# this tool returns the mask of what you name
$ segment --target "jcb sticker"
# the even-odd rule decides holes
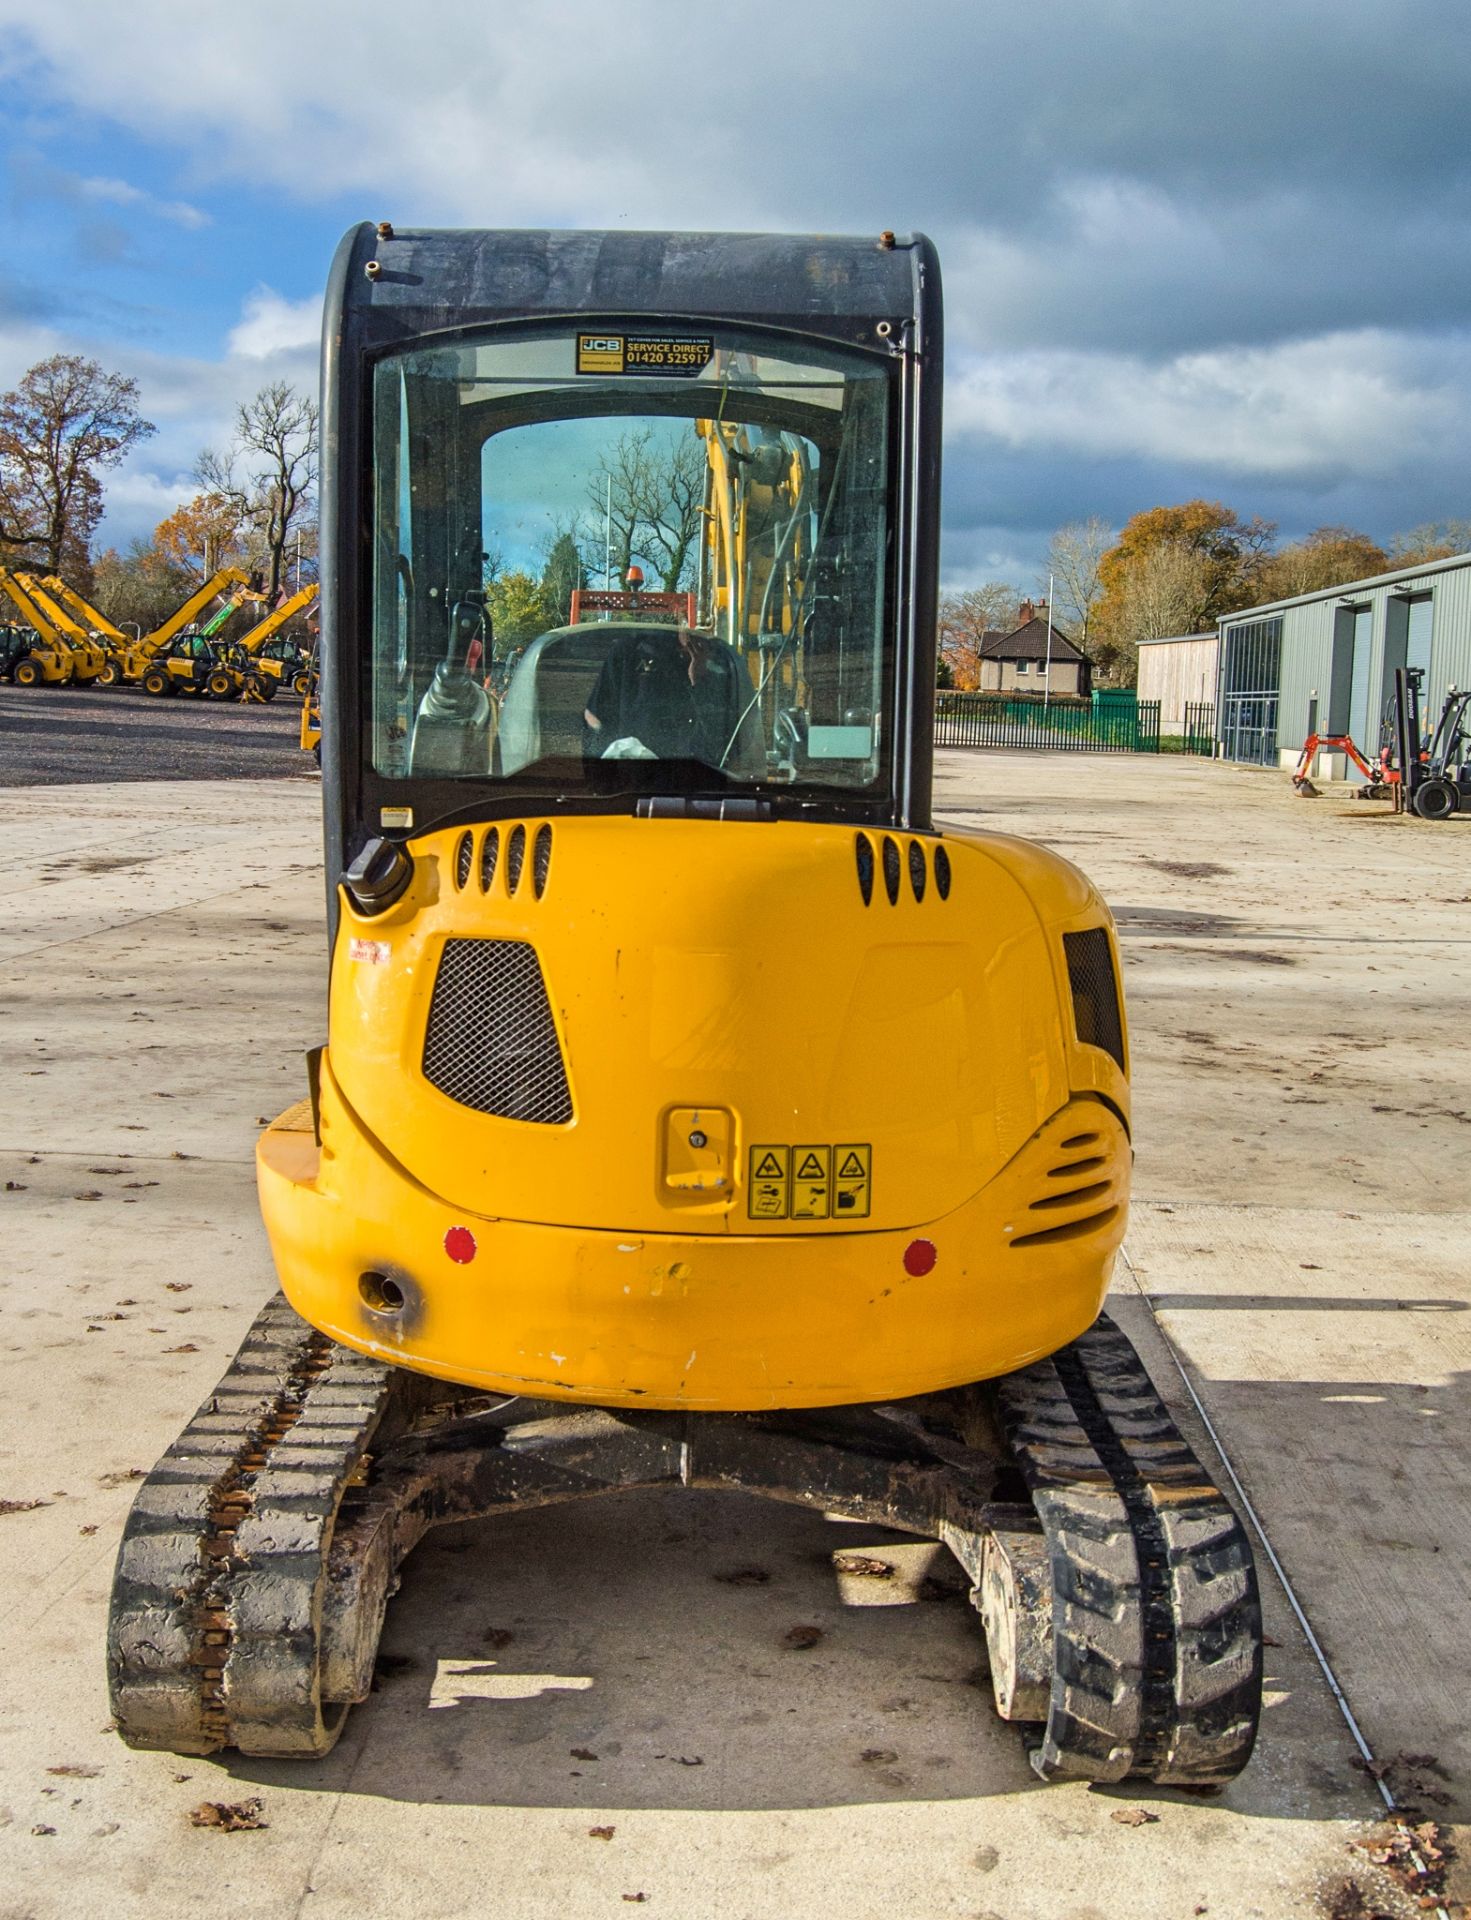
[[[787,1218],[790,1150],[786,1145],[752,1145],[749,1156],[750,1176],[748,1191],[748,1215],[753,1218]]]
[[[869,1144],[843,1143],[833,1149],[834,1165],[832,1215],[836,1218],[863,1218],[869,1215],[871,1208],[871,1186],[872,1150]]]
[[[582,373],[623,374],[625,366],[625,341],[623,336],[579,334],[577,341],[577,373]]]
[[[793,1165],[790,1217],[794,1219],[826,1218],[829,1214],[831,1185],[831,1149],[826,1145],[799,1144],[793,1148]]]
[[[779,1143],[752,1146],[749,1153],[748,1216],[753,1219],[811,1220],[868,1217],[871,1210],[872,1149],[868,1143]]]
[[[576,367],[578,374],[631,375],[692,378],[702,373],[714,355],[714,338],[655,334],[577,334]]]
[[[378,965],[387,963],[391,957],[391,946],[390,942],[356,937],[351,937],[349,947],[349,957],[352,962]]]

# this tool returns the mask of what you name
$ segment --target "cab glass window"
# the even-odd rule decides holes
[[[548,333],[423,348],[379,361],[374,374],[370,765],[386,780],[484,780],[540,789],[687,791],[793,787],[873,792],[890,777],[884,713],[893,670],[887,613],[890,372],[883,360],[824,346],[772,346],[728,330],[694,328]]]

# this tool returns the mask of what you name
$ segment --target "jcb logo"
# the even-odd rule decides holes
[[[584,352],[617,353],[621,350],[623,343],[620,337],[580,336],[580,346]]]

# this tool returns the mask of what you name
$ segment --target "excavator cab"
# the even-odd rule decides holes
[[[1260,1627],[1250,1548],[1101,1307],[1125,1224],[1131,1158],[1126,1035],[1112,922],[1094,888],[1060,857],[1014,836],[937,830],[930,812],[942,374],[939,264],[925,238],[411,231],[360,226],[341,245],[327,291],[323,368],[321,723],[331,982],[327,1043],[309,1058],[309,1096],[260,1136],[260,1198],[281,1285],[224,1383],[142,1495],[120,1560],[111,1639],[114,1707],[126,1739],[188,1751],[324,1753],[367,1686],[394,1572],[428,1525],[576,1494],[669,1483],[738,1487],[943,1539],[970,1575],[1003,1716],[1030,1723],[1043,1776],[1217,1783],[1245,1764],[1260,1702]]]

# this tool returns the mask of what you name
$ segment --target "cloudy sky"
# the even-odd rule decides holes
[[[1203,494],[1278,521],[1285,537],[1342,522],[1381,538],[1429,519],[1471,515],[1471,10],[1458,0],[1030,0],[750,0],[734,11],[674,0],[602,1],[388,0],[0,0],[1,388],[49,351],[82,351],[136,376],[158,434],[109,485],[105,542],[145,533],[192,490],[187,473],[200,446],[226,438],[233,406],[271,378],[313,385],[320,292],[336,239],[350,223],[929,231],[945,263],[949,336],[944,568],[948,584],[1032,577],[1055,525],[1096,512],[1117,526],[1137,509]]]

